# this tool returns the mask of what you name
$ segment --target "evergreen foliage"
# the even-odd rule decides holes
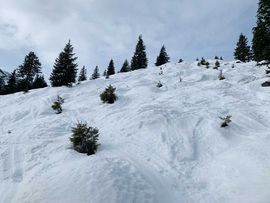
[[[246,37],[247,36],[245,36],[241,33],[238,41],[234,52],[234,56],[235,60],[239,60],[243,62],[247,62],[251,60],[251,55],[252,57],[250,46],[248,46],[248,41]]]
[[[116,88],[112,87],[114,86],[109,85],[104,91],[101,95],[100,93],[100,97],[103,102],[103,103],[107,103],[112,104],[117,100],[117,97],[115,93]]]
[[[161,49],[158,57],[157,57],[155,65],[158,66],[160,66],[169,62],[170,58],[167,53],[166,50],[165,46],[163,45]]]
[[[45,80],[43,75],[37,75],[34,80],[32,85],[32,89],[34,89],[43,88],[48,86]]]
[[[79,82],[87,80],[87,71],[85,67],[84,65],[80,71],[78,80]]]
[[[16,70],[14,70],[9,77],[7,84],[6,89],[7,92],[5,93],[15,93],[17,90],[17,83]]]
[[[182,63],[183,61],[183,59],[179,59],[178,63]]]
[[[62,113],[62,106],[60,102],[59,101],[55,101],[52,105],[53,106],[51,106],[53,110],[54,110],[56,114],[58,114]]]
[[[131,70],[135,70],[145,68],[147,68],[148,62],[148,61],[145,49],[146,49],[142,38],[142,35],[140,35],[136,47],[134,54],[131,61]]]
[[[130,67],[127,59],[126,59],[123,64],[121,70],[120,68],[120,72],[129,72],[130,71]]]
[[[265,60],[268,65],[270,62],[270,1],[268,0],[259,0],[259,5],[257,13],[257,23],[255,27],[253,29],[253,34],[252,47],[255,61],[259,62]]]
[[[91,77],[92,80],[94,80],[100,77],[100,75],[98,66],[96,66]]]
[[[18,75],[20,78],[25,84],[25,89],[26,87],[30,89],[33,82],[34,77],[40,73],[41,73],[41,64],[38,58],[35,53],[31,51],[27,56],[26,54],[23,64],[19,66],[18,71]]]
[[[99,131],[97,128],[89,127],[88,127],[87,123],[78,122],[76,126],[72,128],[72,135],[70,139],[71,143],[72,142],[74,150],[75,150],[80,153],[85,153],[88,155],[90,155],[95,154],[98,148],[99,144],[97,143],[99,135]]]
[[[200,62],[201,65],[206,65],[206,61],[202,56],[202,58]]]
[[[108,71],[104,70],[103,75],[104,76],[106,77],[107,76],[107,72]]]
[[[115,69],[113,59],[111,59],[109,65],[107,69],[107,75],[110,75],[108,76],[113,75],[115,74]]]
[[[208,62],[205,63],[207,69],[208,68],[210,67],[210,63]]]
[[[53,72],[51,74],[50,78],[51,84],[53,87],[62,86],[69,86],[73,83],[76,82],[77,66],[79,66],[74,62],[78,59],[74,55],[76,54],[74,53],[73,52],[73,47],[71,44],[70,39],[61,53],[60,53],[58,57],[55,61]]]

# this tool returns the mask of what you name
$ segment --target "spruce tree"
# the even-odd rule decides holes
[[[270,1],[268,0],[259,0],[259,5],[257,13],[257,24],[253,29],[253,34],[252,47],[255,61],[259,62],[265,60],[269,65],[270,61]]]
[[[115,74],[115,69],[113,59],[111,59],[109,65],[107,69],[107,75],[110,75],[108,76],[113,75]]]
[[[238,41],[234,52],[234,56],[235,60],[239,60],[243,62],[247,62],[251,60],[251,50],[249,45],[248,47],[248,41],[246,37],[247,36],[245,36],[241,33]]]
[[[73,52],[73,47],[71,44],[70,39],[61,53],[60,53],[58,57],[55,61],[53,72],[52,72],[50,77],[51,85],[54,87],[61,86],[66,85],[64,86],[68,86],[72,83],[76,82],[77,67],[78,65],[74,62],[78,59],[74,55],[76,54],[74,53]]]
[[[120,72],[129,72],[130,71],[130,67],[127,59],[126,59],[123,64],[121,70],[120,68]]]
[[[38,58],[35,53],[31,51],[27,56],[26,54],[23,64],[19,66],[18,73],[20,80],[21,88],[25,88],[30,89],[33,82],[34,77],[38,74],[41,73],[41,64]]]
[[[131,63],[131,70],[135,70],[145,68],[147,68],[148,61],[145,49],[146,49],[144,43],[142,39],[142,35],[140,35],[136,47],[134,55],[132,58]]]
[[[96,79],[100,77],[99,70],[98,66],[96,66],[91,77],[92,80]]]
[[[87,75],[86,77],[87,73],[87,71],[85,67],[86,66],[83,66],[80,72],[79,76],[78,81],[83,81],[87,80]]]
[[[43,75],[37,75],[34,80],[33,82],[32,89],[34,89],[43,88],[48,86],[45,80]]]
[[[104,70],[103,75],[104,76],[106,77],[107,76],[107,72],[108,71]]]
[[[161,49],[158,57],[157,57],[155,65],[158,66],[160,66],[169,62],[170,59],[166,51],[166,49],[164,45],[163,45]]]

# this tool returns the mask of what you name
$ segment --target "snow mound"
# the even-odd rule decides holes
[[[32,90],[27,94],[19,93],[0,97],[0,203],[63,203],[86,202],[97,203],[101,202],[112,203],[182,203],[191,202],[234,203],[238,202],[261,203],[268,202],[270,198],[270,128],[269,124],[270,118],[270,88],[261,88],[261,83],[265,81],[264,69],[256,67],[254,62],[232,66],[233,62],[221,62],[221,68],[226,79],[221,81],[218,79],[219,71],[212,68],[215,61],[210,61],[210,68],[198,67],[195,63],[167,64],[162,67],[164,75],[160,75],[160,69],[156,67],[116,75],[108,79],[101,78],[93,81],[84,82],[72,88],[63,87]],[[100,129],[100,147],[96,155],[88,156],[75,152],[70,144],[71,129],[78,121],[85,121],[92,126]],[[110,83],[115,87],[118,98],[117,102],[111,105],[101,103],[99,95]],[[56,116],[50,106],[58,95],[64,98],[63,113]],[[226,128],[220,128],[221,121],[218,117],[232,114],[232,123]],[[159,80],[164,85],[160,88],[155,87]]]

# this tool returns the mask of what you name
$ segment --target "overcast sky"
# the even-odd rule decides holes
[[[35,51],[43,65],[43,70],[48,78],[55,59],[70,38],[77,54],[79,67],[86,65],[89,76],[96,64],[103,70],[108,64],[110,59],[114,58],[117,71],[125,59],[130,59],[134,51],[138,37],[141,33],[145,43],[150,64],[152,65],[163,43],[173,63],[182,58],[186,60],[193,60],[198,57],[212,58],[216,55],[221,56],[225,59],[231,60],[236,41],[242,31],[251,41],[252,29],[256,21],[257,0],[138,0],[10,0],[0,0],[0,66],[9,71],[19,66],[23,61],[25,55],[31,51]]]

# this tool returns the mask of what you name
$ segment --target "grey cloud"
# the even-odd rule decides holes
[[[143,34],[151,64],[153,64],[162,44],[165,45],[173,61],[177,61],[180,57],[190,61],[200,56],[211,57],[222,54],[225,58],[231,59],[234,45],[241,31],[251,37],[251,29],[255,22],[257,2],[253,0],[225,0],[221,1],[213,0],[175,0],[165,1],[143,0],[132,1],[128,0],[49,0],[45,1],[39,0],[12,0],[1,2],[0,15],[0,53],[5,53],[0,55],[0,66],[4,66],[10,69],[20,64],[22,60],[21,56],[31,50],[35,50],[46,68],[46,75],[50,73],[54,60],[69,38],[71,39],[79,58],[79,66],[85,65],[92,70],[97,64],[102,68],[106,67],[111,57],[115,59],[117,67],[121,66],[125,58],[130,59],[134,50],[138,35]]]

